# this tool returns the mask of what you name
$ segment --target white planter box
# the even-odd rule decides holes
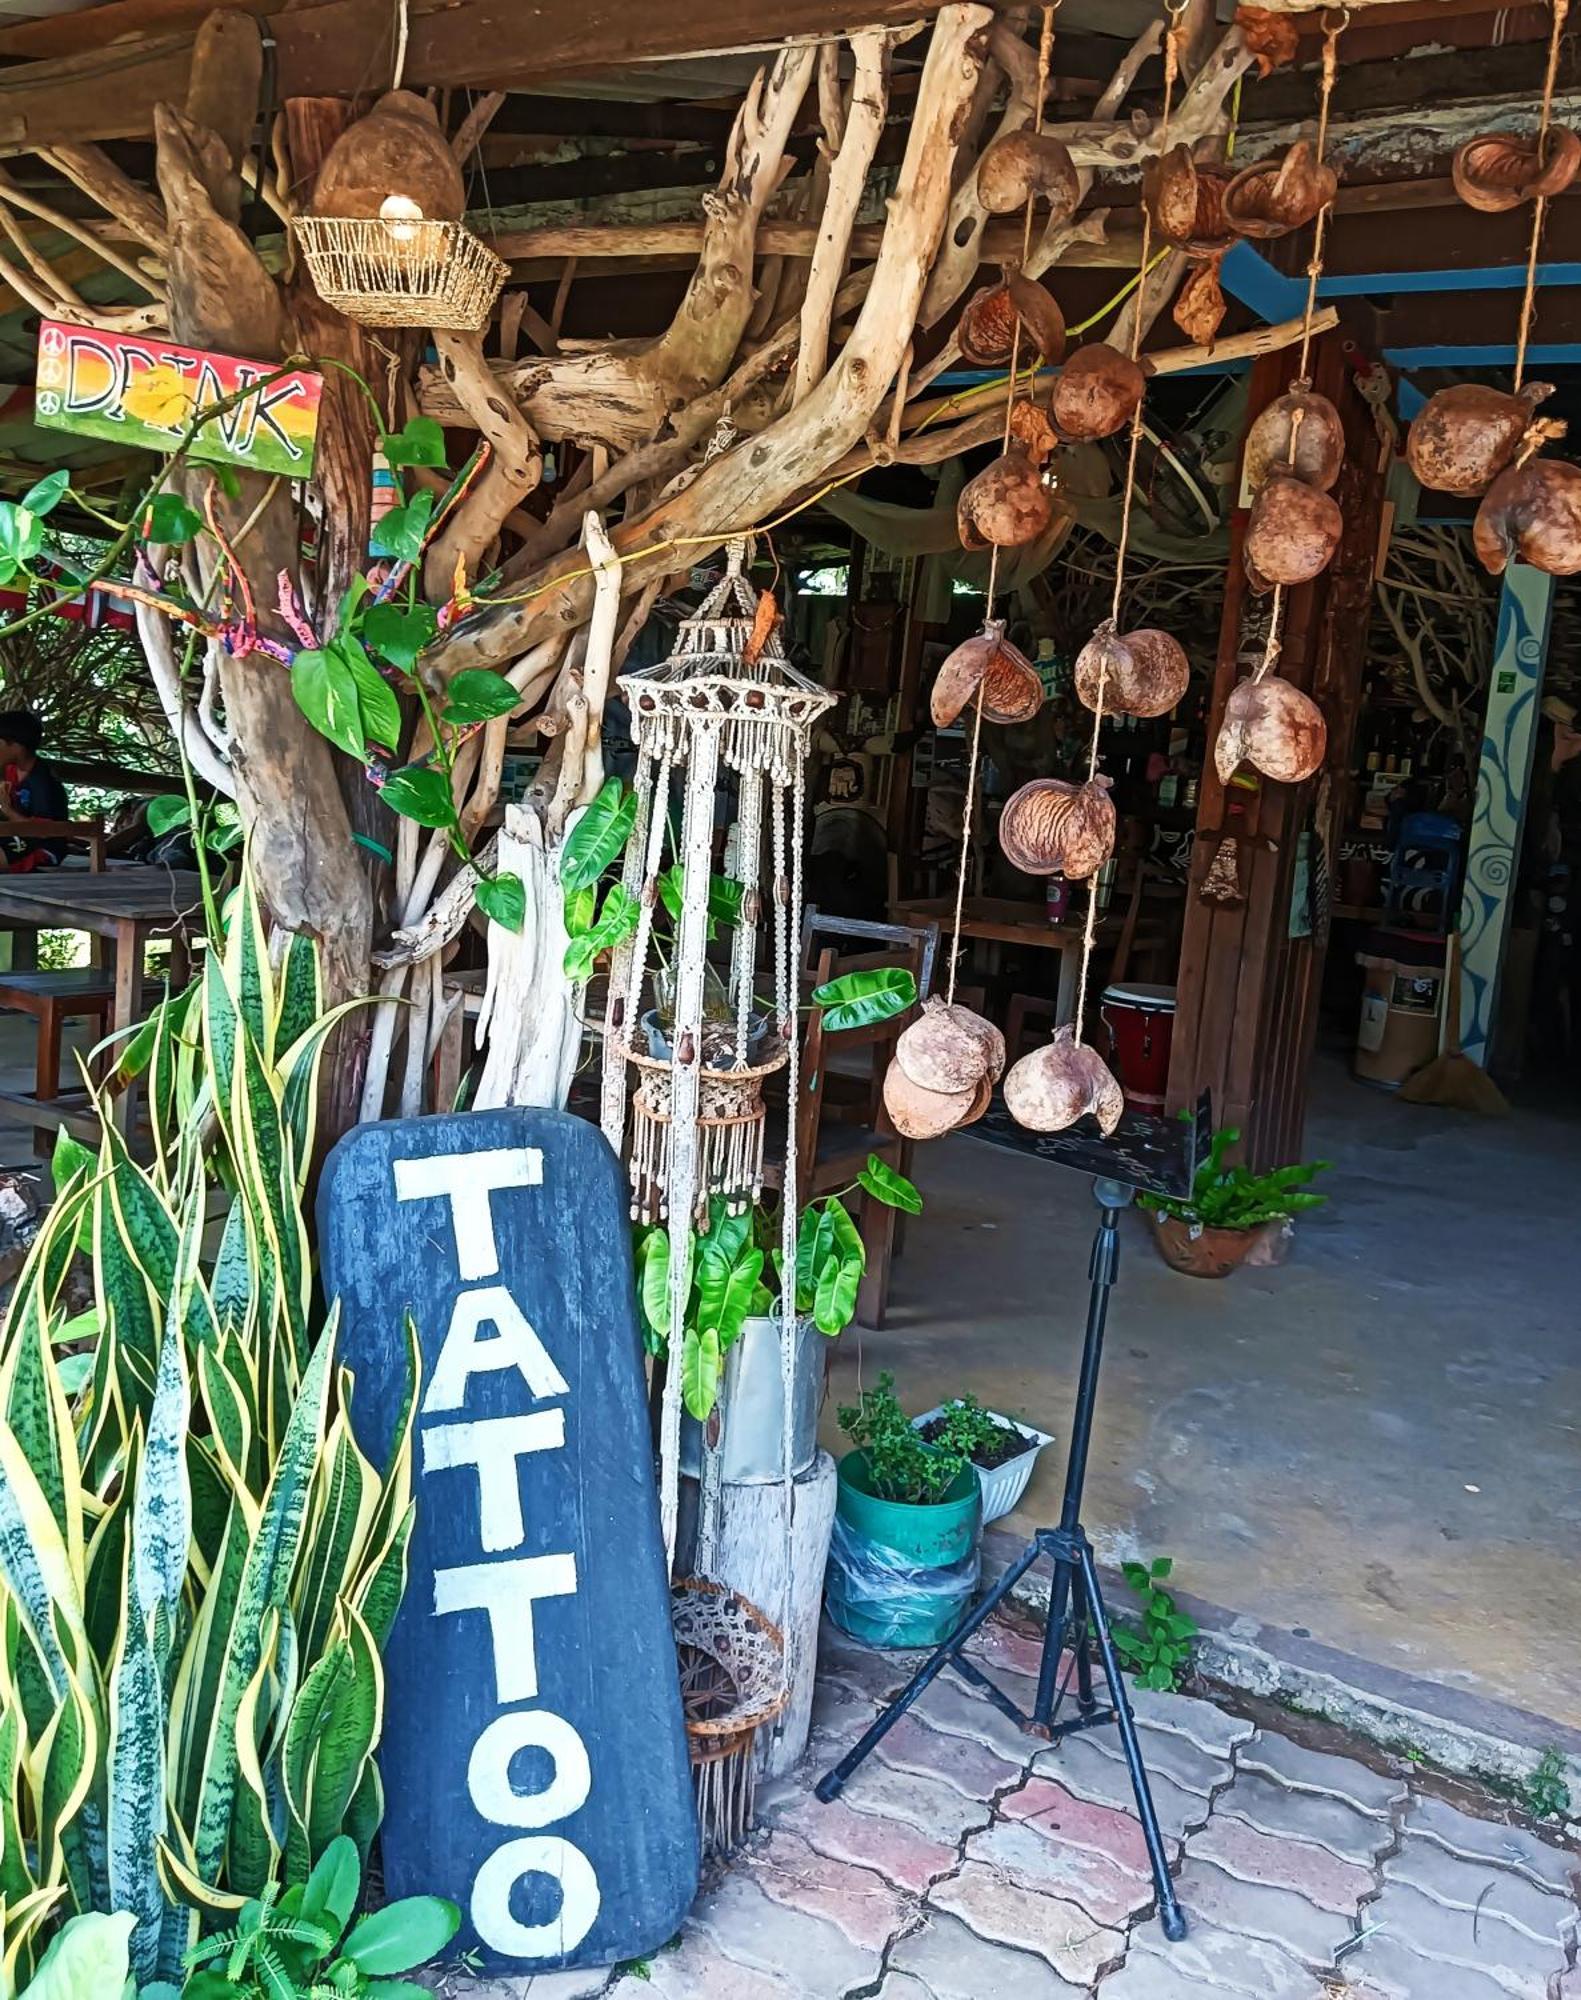
[[[977,1466],[982,1498],[982,1520],[984,1527],[1012,1511],[1026,1490],[1038,1455],[1043,1448],[1053,1442],[1053,1437],[1027,1424],[1018,1422],[990,1410],[987,1415],[1003,1428],[1017,1432],[1028,1440],[1027,1449],[989,1471]],[[948,1405],[939,1405],[913,1418],[913,1428],[920,1430],[936,1418],[945,1414]]]

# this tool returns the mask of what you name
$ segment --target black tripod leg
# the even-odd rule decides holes
[[[817,1798],[826,1804],[837,1797],[852,1774],[945,1666],[949,1665],[964,1644],[988,1618],[1042,1552],[1041,1543],[1035,1538],[1013,1564],[1009,1565],[991,1590],[968,1614],[952,1635],[928,1658],[896,1699],[882,1712],[846,1756],[820,1779],[814,1790]]]
[[[1091,1621],[1091,1607],[1088,1601],[1084,1576],[1079,1570],[1073,1578],[1071,1632],[1076,1665],[1078,1713],[1084,1716],[1091,1714],[1096,1705],[1093,1690],[1093,1681],[1089,1642],[1089,1629]]]
[[[1067,1626],[1078,1597],[1079,1586],[1070,1561],[1056,1557],[1032,1720],[1035,1729],[1048,1730],[1058,1698],[1057,1685]]]
[[[1083,1537],[1080,1555],[1081,1571],[1091,1613],[1092,1624],[1113,1705],[1157,1893],[1161,1925],[1167,1939],[1175,1943],[1187,1936],[1187,1923],[1177,1899],[1142,1757],[1133,1714],[1112,1644],[1090,1544]]]

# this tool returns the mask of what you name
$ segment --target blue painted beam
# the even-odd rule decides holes
[[[1453,270],[1409,270],[1320,275],[1317,290],[1319,300],[1401,293],[1430,293],[1520,289],[1525,285],[1525,267],[1512,265]],[[1277,271],[1251,242],[1239,241],[1227,254],[1220,269],[1223,286],[1269,322],[1295,317],[1304,310],[1306,289],[1304,280]],[[1581,286],[1581,262],[1539,263],[1536,276],[1540,287]]]
[[[1471,368],[1513,365],[1515,346],[1511,344],[1453,346],[1385,347],[1382,355],[1391,365],[1401,368]],[[1527,362],[1534,366],[1581,365],[1581,343],[1532,344],[1527,351]]]

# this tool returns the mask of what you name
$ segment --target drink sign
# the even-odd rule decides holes
[[[40,325],[34,412],[39,425],[170,453],[207,409],[217,411],[188,444],[190,456],[304,480],[312,471],[323,378],[307,370],[280,371],[266,363],[192,349],[155,338],[126,336],[47,319]]]
[[[639,1958],[672,1937],[696,1894],[697,1832],[673,1641],[631,1272],[626,1191],[615,1157],[595,1126],[559,1112],[513,1108],[363,1125],[338,1142],[326,1165],[318,1204],[327,1291],[341,1300],[340,1358],[356,1377],[353,1413],[362,1450],[383,1465],[407,1389],[402,1317],[412,1314],[424,1364],[415,1417],[416,1518],[405,1598],[390,1639],[381,1762],[387,1802],[381,1843],[388,1894],[448,1894],[467,1919],[457,1948],[478,1947],[496,1969],[535,1971]]]

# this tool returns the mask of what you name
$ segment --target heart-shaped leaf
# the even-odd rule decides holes
[[[22,506],[37,519],[43,519],[58,505],[68,489],[70,472],[63,468],[49,474],[34,485],[23,498]]]
[[[366,644],[393,666],[409,671],[424,648],[437,633],[437,616],[433,608],[422,604],[407,608],[391,603],[371,605],[362,616],[361,629]]]
[[[149,833],[157,838],[190,822],[190,807],[187,798],[176,795],[161,795],[150,800],[146,812],[146,822]]]
[[[349,664],[338,650],[310,648],[297,653],[291,667],[291,686],[298,705],[314,728],[350,755],[360,758],[365,754],[358,684]]]
[[[484,669],[467,669],[457,673],[448,686],[442,719],[453,724],[461,725],[483,721],[511,713],[521,703],[521,695],[504,676]]]
[[[404,505],[390,508],[374,528],[369,543],[370,553],[376,556],[404,562],[415,562],[421,555],[433,511],[435,496],[426,489]]]
[[[830,1033],[870,1026],[895,1017],[917,1003],[917,990],[914,976],[907,968],[884,966],[847,973],[816,988],[811,996],[814,1003],[824,1010],[823,1028]]]
[[[623,849],[635,823],[638,801],[619,778],[608,778],[565,840],[561,861],[561,884],[572,891],[596,882],[607,867]]]
[[[437,420],[423,416],[415,416],[407,421],[402,430],[384,437],[382,447],[387,463],[393,468],[418,466],[427,467],[442,467],[447,463],[443,431]]]
[[[158,546],[180,546],[193,540],[203,529],[202,517],[179,495],[165,490],[152,496],[143,510],[137,523],[139,538],[144,542]]]
[[[924,1205],[920,1193],[912,1182],[875,1154],[870,1154],[866,1164],[858,1176],[859,1184],[871,1197],[887,1206],[912,1214],[920,1213]]]
[[[409,765],[390,773],[381,790],[381,798],[391,810],[426,827],[435,828],[447,827],[457,823],[449,779],[440,768]]]
[[[394,692],[383,678],[359,641],[351,634],[341,634],[331,649],[345,662],[356,687],[362,737],[392,752],[399,746],[402,722],[399,703]]]
[[[508,873],[487,877],[480,877],[475,887],[475,896],[478,907],[494,922],[513,932],[520,932],[525,919],[526,905],[525,887],[519,875]]]
[[[640,915],[640,904],[619,882],[610,886],[597,922],[581,933],[570,938],[563,960],[563,972],[575,984],[584,983],[591,976],[596,960],[600,953],[620,943],[635,931]]]

